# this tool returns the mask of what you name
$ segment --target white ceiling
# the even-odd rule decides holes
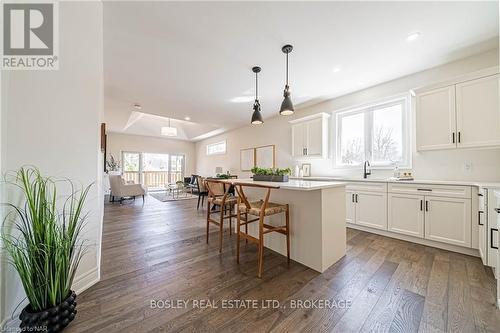
[[[195,140],[249,123],[252,111],[252,96],[254,92],[254,75],[251,71],[252,65],[262,66],[259,83],[260,97],[264,118],[275,116],[281,103],[285,68],[281,46],[289,42],[295,47],[290,56],[290,82],[292,98],[297,108],[302,103],[318,102],[458,59],[496,46],[498,33],[498,2],[216,2],[104,2],[104,33],[105,117],[110,131],[159,136],[164,118],[142,117],[130,127],[126,123],[134,119],[132,104],[139,103],[143,106],[141,112],[180,120],[189,115],[190,122],[178,121],[176,125],[184,135],[180,139]],[[416,31],[421,32],[421,37],[412,42],[405,41],[408,34]],[[232,99],[249,96],[250,101],[235,103]]]

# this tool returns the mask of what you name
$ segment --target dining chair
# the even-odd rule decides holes
[[[263,268],[264,235],[273,232],[281,233],[286,236],[287,258],[287,263],[290,264],[290,228],[289,205],[276,203],[269,201],[272,188],[277,190],[280,186],[269,186],[261,184],[245,183],[238,183],[237,181],[233,183],[236,187],[238,195],[237,204],[237,240],[236,257],[237,263],[239,263],[240,241],[240,236],[246,240],[258,244],[258,271],[257,276],[261,279]],[[244,187],[265,189],[265,198],[257,201],[249,201],[245,194]],[[278,214],[285,213],[285,225],[274,226],[264,223],[265,217]],[[258,238],[251,236],[248,232],[248,224],[259,221]],[[250,220],[242,221],[242,214],[254,216],[258,216],[257,219]],[[245,232],[240,231],[243,224],[245,227]]]
[[[212,179],[205,180],[205,185],[208,191],[207,210],[206,235],[206,242],[209,243],[209,228],[211,223],[217,225],[219,228],[219,253],[222,253],[223,235],[223,228],[224,220],[229,219],[229,235],[232,236],[232,218],[237,216],[236,215],[233,210],[237,200],[235,196],[230,193],[231,184],[228,183],[222,180]],[[215,220],[210,216],[219,212],[219,219]],[[219,210],[213,210],[212,207],[218,207]]]
[[[201,205],[203,208],[204,201],[204,197],[208,196],[208,192],[205,185],[205,178],[200,176],[196,176],[197,195],[198,195],[197,209],[199,209],[200,203],[200,199],[201,201]]]

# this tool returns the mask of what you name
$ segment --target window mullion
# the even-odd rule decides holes
[[[374,109],[370,108],[366,110],[365,115],[365,131],[364,129],[365,138],[364,143],[365,141],[365,160],[372,162],[372,158],[373,156],[372,152],[373,130],[373,110]]]

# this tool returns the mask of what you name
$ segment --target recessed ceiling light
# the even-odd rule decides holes
[[[335,67],[333,70],[334,73],[336,73],[340,71],[341,69],[339,67]]]
[[[417,39],[421,36],[421,32],[413,32],[408,35],[406,39],[408,40],[406,41],[413,41]]]
[[[142,106],[138,103],[136,103],[133,105],[134,109],[139,110],[143,109],[142,108]]]
[[[252,96],[239,96],[231,99],[230,101],[234,103],[246,103],[250,102],[254,100],[254,97]]]
[[[183,118],[187,121],[190,121],[191,119],[191,118],[187,116]]]

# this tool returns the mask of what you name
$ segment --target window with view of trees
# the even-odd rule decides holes
[[[340,112],[336,114],[336,133],[335,166],[342,167],[358,166],[369,160],[372,166],[391,166],[396,165],[404,167],[408,167],[410,163],[410,157],[407,98],[399,99],[368,106],[362,108]]]

